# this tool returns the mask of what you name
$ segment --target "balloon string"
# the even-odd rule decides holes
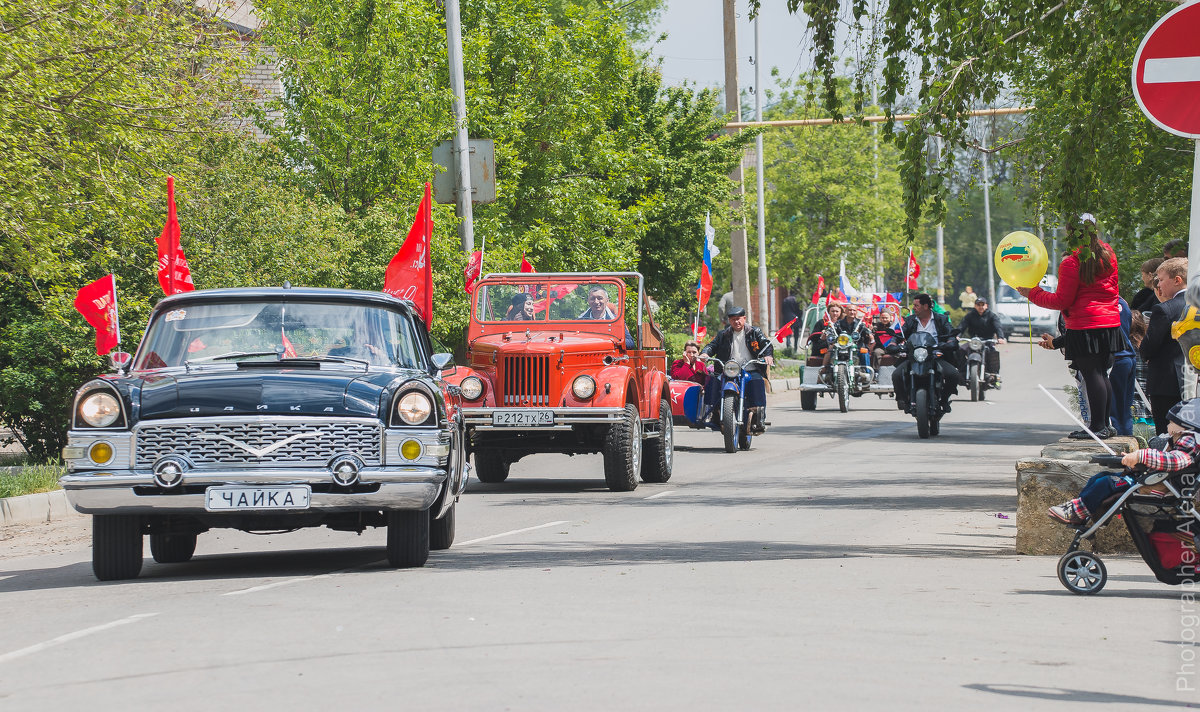
[[[1032,328],[1031,315],[1031,304],[1027,299],[1027,320],[1030,348],[1030,363],[1033,364],[1033,337],[1034,337]]]

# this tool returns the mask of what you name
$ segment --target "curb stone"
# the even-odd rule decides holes
[[[74,517],[87,516],[77,512],[68,502],[64,489],[48,492],[32,494],[0,499],[0,526],[23,524],[44,523]]]

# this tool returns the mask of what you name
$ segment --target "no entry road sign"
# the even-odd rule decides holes
[[[1174,9],[1161,18],[1146,35],[1136,53],[1133,66],[1133,88],[1138,104],[1151,121],[1168,132],[1188,138],[1200,139],[1200,1]]]

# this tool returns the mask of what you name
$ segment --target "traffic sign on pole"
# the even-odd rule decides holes
[[[1187,138],[1200,139],[1200,3],[1192,3],[1174,9],[1161,18],[1145,36],[1135,55],[1133,67],[1133,90],[1139,106],[1152,122],[1169,132]]]

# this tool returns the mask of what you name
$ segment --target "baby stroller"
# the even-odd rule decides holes
[[[1173,472],[1151,471],[1140,465],[1133,469],[1123,468],[1120,456],[1099,455],[1091,457],[1091,462],[1119,470],[1133,479],[1133,485],[1106,501],[1104,511],[1091,522],[1078,525],[1069,549],[1059,560],[1057,570],[1059,581],[1071,592],[1082,595],[1094,594],[1102,590],[1107,580],[1106,566],[1098,555],[1080,549],[1081,541],[1092,539],[1098,530],[1120,514],[1139,553],[1159,581],[1169,585],[1177,585],[1197,578],[1197,544],[1200,533],[1200,515],[1193,506],[1200,461],[1183,470]],[[1150,446],[1165,450],[1167,438],[1153,438]],[[1149,488],[1160,483],[1166,487],[1166,493],[1148,493]]]

